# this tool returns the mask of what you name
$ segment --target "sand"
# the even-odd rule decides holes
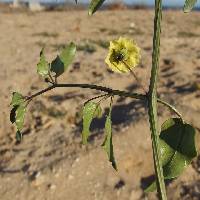
[[[102,147],[105,117],[110,100],[101,103],[105,113],[103,119],[94,121],[89,145],[85,147],[81,143],[81,122],[80,111],[85,101],[100,93],[84,89],[72,89],[66,88],[53,90],[35,99],[29,106],[25,121],[24,136],[22,143],[16,145],[15,136],[15,128],[9,121],[11,93],[15,91],[20,91],[25,95],[32,94],[48,86],[36,73],[36,66],[41,48],[45,46],[45,53],[49,61],[55,57],[62,46],[73,40],[78,46],[78,51],[74,62],[70,69],[57,81],[64,83],[92,83],[118,89],[123,89],[134,92],[143,92],[131,75],[112,73],[107,67],[104,61],[107,53],[107,46],[109,41],[123,36],[133,38],[142,49],[142,61],[135,71],[145,87],[148,88],[151,64],[153,26],[153,10],[124,10],[120,11],[103,11],[96,14],[92,17],[88,17],[86,11],[40,12],[35,13],[25,12],[0,12],[0,19],[0,83],[1,87],[0,132],[0,199],[5,200],[96,200],[106,200],[117,199],[122,200],[157,199],[155,194],[145,195],[143,189],[153,174],[153,167],[151,145],[147,111],[142,102],[137,100],[115,97],[113,109],[113,138],[114,150],[119,172],[113,170]],[[200,82],[200,13],[196,12],[185,14],[181,11],[168,11],[163,12],[163,23],[161,45],[160,73],[158,91],[160,97],[176,106],[188,122],[194,125],[197,130],[197,146],[199,150],[200,110],[200,92],[197,86]],[[200,158],[197,158],[179,178],[168,184],[167,191],[169,199],[200,199]],[[174,115],[165,108],[159,107],[159,124]]]

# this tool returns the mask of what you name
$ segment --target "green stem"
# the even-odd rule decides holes
[[[167,200],[165,185],[163,174],[162,163],[161,164],[160,150],[158,140],[158,135],[159,131],[158,128],[157,107],[157,84],[159,69],[160,46],[161,21],[162,19],[162,0],[155,0],[155,9],[154,28],[153,49],[152,59],[152,63],[151,76],[149,90],[148,97],[149,119],[151,132],[152,144],[154,163],[155,172],[156,176],[157,188],[159,199],[163,200]]]
[[[56,84],[54,83],[53,85],[46,88],[30,96],[28,96],[26,97],[26,101],[29,103],[32,99],[49,91],[56,88],[62,88],[60,87],[67,88],[80,88],[91,89],[107,93],[88,100],[86,103],[89,101],[102,97],[107,96],[114,96],[128,97],[137,99],[141,100],[146,101],[148,100],[146,95],[135,93],[133,93],[126,91],[117,90],[101,86],[97,85],[85,84],[66,84],[68,83],[62,84]],[[158,103],[165,105],[167,107],[176,114],[177,114],[183,121],[182,116],[177,110],[177,109],[168,103],[160,99],[157,99]]]
[[[146,95],[146,93],[147,93],[144,86],[143,85],[140,80],[134,72],[130,67],[125,61],[122,61],[123,63],[127,68],[131,74],[135,79]]]
[[[26,97],[26,100],[29,101],[36,97],[49,91],[56,88],[82,88],[95,90],[107,93],[111,95],[115,95],[124,97],[128,97],[142,100],[146,100],[146,95],[135,93],[133,93],[126,91],[117,90],[102,86],[90,84],[66,84],[68,83],[60,84],[56,84],[55,82],[55,84],[40,91],[30,96]]]
[[[50,72],[49,70],[48,75],[50,79],[52,84],[56,83],[55,82]]]
[[[157,102],[161,104],[162,104],[167,107],[176,114],[177,114],[177,115],[182,121],[183,123],[184,121],[184,120],[181,113],[173,106],[170,104],[160,99],[157,99]]]
[[[107,98],[111,96],[108,94],[104,94],[102,95],[96,96],[86,101],[84,104],[85,105],[91,101],[98,99],[102,97],[105,97],[102,99]],[[102,98],[101,100],[98,102],[101,102]]]

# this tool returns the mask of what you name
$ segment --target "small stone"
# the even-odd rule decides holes
[[[91,174],[90,173],[88,170],[86,173],[87,176]]]
[[[32,185],[37,187],[41,185],[45,182],[45,176],[40,173],[42,172],[39,171],[34,173],[33,173],[30,178],[31,182]]]
[[[134,23],[130,23],[129,27],[131,28],[135,28],[135,24]]]
[[[48,184],[48,188],[51,190],[55,190],[56,189],[56,185],[54,184]]]
[[[125,182],[121,179],[115,184],[114,188],[118,190],[124,187],[125,186]]]

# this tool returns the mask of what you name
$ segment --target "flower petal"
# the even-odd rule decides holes
[[[110,42],[109,51],[107,56],[105,60],[106,64],[112,69],[110,70],[120,73],[126,73],[130,71],[130,70],[138,65],[141,57],[140,53],[140,49],[137,45],[135,41],[125,38],[121,37],[117,40],[114,40]]]

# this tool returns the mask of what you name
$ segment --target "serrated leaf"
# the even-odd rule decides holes
[[[20,104],[17,108],[15,112],[15,123],[17,127],[18,130],[21,131],[23,127],[24,123],[24,119],[26,110],[26,108],[25,104]]]
[[[12,96],[11,105],[11,106],[15,106],[19,105],[24,102],[24,97],[22,96],[23,95],[17,92],[13,92]]]
[[[112,108],[110,107],[109,115],[106,117],[105,128],[105,134],[106,136],[104,141],[102,145],[103,148],[106,152],[108,156],[109,161],[111,162],[114,169],[117,170],[117,166],[115,161],[113,148],[112,137],[112,129],[111,112]]]
[[[16,140],[17,142],[21,142],[22,138],[22,133],[18,130],[17,129],[16,136]]]
[[[184,8],[183,9],[185,13],[187,13],[191,11],[195,5],[197,1],[198,0],[185,0]]]
[[[42,76],[45,77],[47,77],[49,72],[49,64],[46,60],[44,53],[44,49],[42,49],[40,53],[40,59],[38,64],[37,65],[37,73]]]
[[[101,6],[104,2],[106,0],[91,0],[90,4],[89,5],[88,13],[90,16],[96,12]]]
[[[76,45],[74,43],[70,43],[69,45],[62,49],[62,50],[59,56],[58,56],[52,61],[51,66],[51,71],[55,73],[57,77],[64,73],[72,62],[75,56],[76,50]]]
[[[89,102],[84,105],[83,112],[83,125],[82,138],[83,144],[87,144],[87,140],[90,134],[90,126],[93,119],[93,118],[97,117],[101,117],[102,113],[101,107],[97,103],[93,102],[89,101],[91,102]]]
[[[193,158],[197,156],[197,151],[195,145],[195,130],[191,125],[181,122],[183,121],[179,118],[171,118],[164,122],[161,129],[161,133],[159,137],[159,141],[161,152],[162,163],[163,169],[163,174],[165,179],[172,179],[178,177],[191,162]],[[156,189],[156,185],[154,182],[144,191],[149,192],[150,192]]]

